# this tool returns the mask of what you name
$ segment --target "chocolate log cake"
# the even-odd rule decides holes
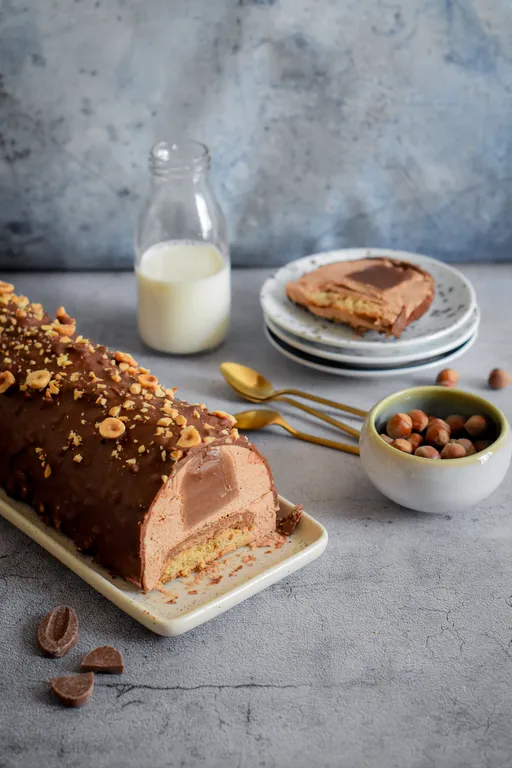
[[[0,484],[10,496],[27,502],[47,522],[71,538],[79,549],[94,556],[97,561],[146,590],[203,566],[220,555],[275,532],[277,526],[288,532],[290,525],[277,518],[278,500],[271,472],[260,452],[235,428],[235,418],[222,411],[209,411],[204,404],[191,404],[175,399],[175,390],[163,387],[155,376],[124,352],[114,352],[75,333],[75,322],[61,306],[54,319],[24,296],[15,296],[12,284],[0,283]]]
[[[318,316],[349,325],[360,333],[372,330],[399,337],[406,326],[418,319],[429,309],[435,294],[435,283],[430,274],[411,263],[389,258],[370,258],[342,261],[324,265],[287,284],[286,291],[288,298]]]

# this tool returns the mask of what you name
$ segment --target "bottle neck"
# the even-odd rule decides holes
[[[170,143],[163,141],[154,145],[150,152],[149,159],[149,169],[154,180],[175,180],[198,182],[206,179],[211,162],[211,158],[208,148],[199,142],[191,141],[176,142]]]

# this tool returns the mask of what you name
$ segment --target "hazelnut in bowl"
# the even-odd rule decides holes
[[[361,430],[360,445],[361,462],[368,477],[383,494],[402,506],[424,512],[446,513],[478,504],[495,490],[502,481],[510,465],[512,450],[511,430],[504,414],[495,406],[484,398],[456,389],[448,389],[436,386],[426,386],[407,389],[386,397],[374,406],[368,414]]]

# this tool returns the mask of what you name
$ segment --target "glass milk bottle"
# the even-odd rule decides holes
[[[135,238],[135,268],[138,285],[138,323],[140,336],[146,344],[158,351],[179,354],[191,354],[214,348],[224,340],[229,326],[231,296],[230,285],[230,262],[225,219],[208,179],[211,158],[207,146],[191,141],[173,144],[160,142],[150,151],[149,166],[152,178],[150,193],[140,217]]]

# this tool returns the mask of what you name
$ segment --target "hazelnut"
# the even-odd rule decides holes
[[[233,415],[230,414],[226,412],[219,410],[214,410],[211,414],[222,420],[226,420],[231,424],[229,425],[234,426],[236,424],[236,420]]]
[[[2,394],[8,390],[15,382],[15,378],[10,371],[4,371],[0,373],[0,394]]]
[[[138,381],[142,387],[147,389],[154,390],[158,387],[158,379],[156,376],[149,374],[142,374],[138,376]]]
[[[49,383],[51,379],[51,373],[46,370],[38,370],[27,375],[25,384],[32,389],[43,390]]]
[[[459,379],[459,375],[457,371],[453,369],[443,369],[438,375],[436,381],[437,385],[448,387],[455,387]]]
[[[462,458],[466,455],[466,451],[463,445],[459,443],[455,442],[451,442],[444,446],[441,452],[441,459],[451,459]]]
[[[428,427],[434,426],[438,426],[446,430],[451,433],[451,429],[447,421],[437,417],[430,416],[429,418]]]
[[[491,445],[493,441],[484,439],[480,440],[475,441],[474,446],[476,452],[480,452],[485,450]]]
[[[60,306],[56,312],[56,317],[59,321],[61,323],[65,325],[76,325],[76,320],[70,317],[63,306]]]
[[[123,363],[133,367],[138,367],[138,363],[130,354],[118,351],[116,351],[114,355],[115,360],[119,363]]]
[[[488,426],[486,418],[482,415],[473,415],[466,421],[464,427],[467,433],[472,437],[479,437],[484,434],[487,430]]]
[[[412,421],[412,429],[416,432],[422,432],[428,425],[428,417],[423,411],[419,410],[414,410],[407,412]]]
[[[13,293],[14,289],[14,285],[11,284],[3,281],[0,281],[0,295]]]
[[[427,429],[425,438],[427,443],[431,445],[446,446],[450,441],[450,431],[441,426],[433,425]]]
[[[423,445],[415,450],[414,455],[422,458],[433,459],[440,459],[440,454],[433,446]]]
[[[412,419],[408,414],[402,413],[397,413],[388,420],[386,426],[387,434],[394,439],[403,438],[407,437],[412,431]]]
[[[126,429],[125,424],[120,419],[112,417],[108,417],[101,422],[99,426],[99,431],[101,436],[106,439],[117,439],[123,435]]]
[[[391,446],[405,453],[410,454],[413,452],[413,447],[410,441],[404,438],[400,438],[393,440]]]
[[[56,322],[53,326],[56,332],[60,335],[64,337],[69,337],[75,333],[76,327],[74,323],[66,324],[61,324],[60,322]]]
[[[476,452],[475,448],[473,444],[469,439],[465,438],[461,438],[457,440],[456,441],[454,441],[463,446],[466,452],[466,456],[469,456],[475,454]]]
[[[423,444],[424,440],[423,436],[415,432],[410,434],[408,438],[408,440],[411,444],[413,448],[413,452],[419,447]]]
[[[391,444],[393,443],[393,439],[386,434],[384,433],[379,436],[386,442],[386,443]],[[212,428],[211,425],[204,425],[205,427],[205,429],[210,429]]]
[[[506,387],[510,385],[512,381],[511,375],[505,369],[496,368],[491,371],[488,381],[490,388],[495,389],[501,389]]]
[[[466,418],[461,415],[455,414],[447,417],[445,422],[449,425],[452,435],[460,433],[463,431]]]
[[[180,438],[177,442],[177,446],[181,448],[190,448],[195,446],[201,444],[201,438],[200,434],[196,428],[192,426],[187,426],[189,427],[184,427],[181,431]]]
[[[141,393],[141,384],[139,383],[134,383],[130,385],[130,393],[136,395]]]

